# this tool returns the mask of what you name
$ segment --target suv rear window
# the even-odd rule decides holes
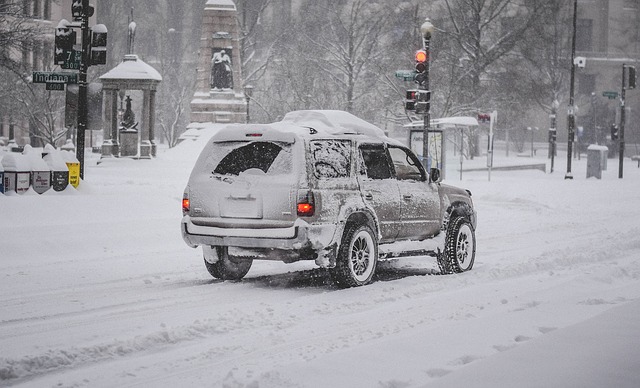
[[[249,170],[259,170],[268,175],[272,175],[287,174],[291,172],[291,148],[289,144],[270,142],[227,142],[214,144],[213,153],[208,159],[206,163],[209,169],[213,169],[213,174],[228,175],[238,175]]]
[[[350,159],[351,142],[347,140],[315,140],[310,142],[310,147],[312,158],[314,176],[319,179],[326,178],[344,178],[350,175],[351,164]]]

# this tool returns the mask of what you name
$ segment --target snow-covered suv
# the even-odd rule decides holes
[[[429,176],[414,153],[397,141],[387,137],[379,128],[348,113],[340,111],[298,111],[287,114],[281,122],[269,124],[230,125],[216,133],[204,148],[193,169],[183,197],[182,236],[190,247],[202,246],[206,268],[213,277],[223,279],[239,279],[245,276],[255,259],[285,261],[314,260],[318,266],[328,268],[337,284],[346,287],[363,285],[372,281],[378,259],[416,255],[436,256],[442,273],[464,272],[471,269],[474,264],[476,215],[469,191],[441,184],[438,170],[433,169]]]

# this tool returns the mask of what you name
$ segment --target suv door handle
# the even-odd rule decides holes
[[[412,199],[413,195],[409,194],[404,194],[403,197],[405,200],[409,200]]]
[[[369,200],[373,200],[373,195],[371,193],[367,192],[364,197],[365,197],[365,199]]]

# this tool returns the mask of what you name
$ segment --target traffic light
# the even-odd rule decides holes
[[[430,109],[431,91],[425,90],[419,90],[417,96],[416,113],[422,113],[426,112]]]
[[[618,140],[618,131],[619,127],[615,124],[612,124],[611,127],[611,140],[614,141]]]
[[[414,111],[416,108],[416,103],[418,94],[418,90],[407,90],[406,93],[405,106],[405,110],[410,111]]]
[[[69,28],[62,27],[56,28],[55,37],[55,43],[54,60],[56,64],[63,64],[73,50],[74,45],[76,40],[76,32]]]
[[[485,123],[490,122],[490,114],[483,114],[481,113],[477,115],[478,122]]]
[[[634,89],[636,86],[636,70],[634,66],[625,66],[627,70],[627,77],[628,75],[627,84],[628,85],[627,89]]]
[[[90,65],[102,65],[106,64],[107,60],[107,27],[103,24],[98,24],[92,27],[91,38],[91,45]]]
[[[417,73],[415,77],[415,81],[422,86],[426,86],[428,79],[427,69],[428,65],[428,53],[424,50],[419,50],[415,52],[415,57],[416,63],[415,68]]]
[[[81,0],[73,0],[72,5],[71,3],[72,16],[75,22],[76,21],[82,21],[82,20],[85,15],[85,11],[82,4],[84,2]],[[86,17],[90,17],[93,16],[94,12],[94,7],[90,5],[86,11]]]

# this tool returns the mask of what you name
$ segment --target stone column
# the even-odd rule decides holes
[[[143,98],[142,121],[142,128],[140,134],[140,147],[139,158],[151,158],[150,126],[150,90],[146,88],[143,92]]]
[[[105,121],[109,124],[104,126],[103,132],[104,140],[101,149],[101,158],[111,157],[119,155],[117,133],[117,103],[118,97],[117,90],[112,89],[106,94],[105,103]]]
[[[155,111],[156,90],[152,88],[149,92],[149,140],[151,147],[151,156],[156,157],[155,129]]]

